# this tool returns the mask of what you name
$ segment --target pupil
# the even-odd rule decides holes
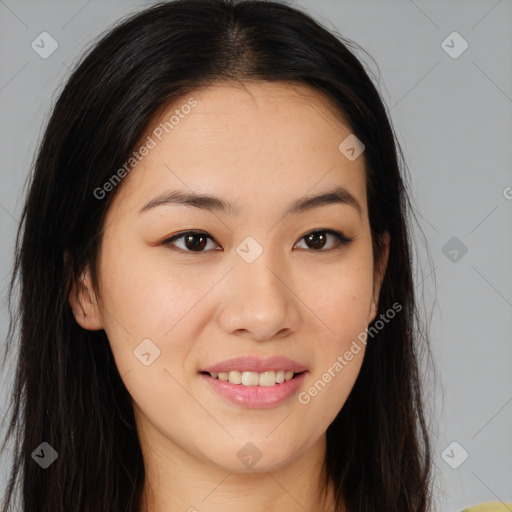
[[[313,233],[308,236],[308,242],[312,242],[313,248],[318,249],[322,248],[325,242],[325,235],[321,233]],[[320,243],[317,242],[320,240]]]
[[[194,249],[203,250],[206,245],[206,237],[203,235],[197,234],[193,234],[195,235],[190,235],[186,237],[186,245],[188,249]],[[195,244],[190,241],[194,240],[195,239],[201,239],[201,242]]]

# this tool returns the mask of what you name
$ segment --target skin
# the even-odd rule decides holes
[[[193,96],[199,104],[125,177],[107,214],[99,262],[99,288],[95,294],[88,269],[82,277],[83,285],[69,297],[78,322],[84,329],[105,329],[122,379],[132,397],[147,475],[142,511],[147,512],[195,511],[301,511],[332,510],[329,486],[324,508],[320,501],[326,430],[344,404],[360,371],[365,346],[337,375],[304,406],[296,395],[277,407],[257,410],[235,405],[210,390],[197,372],[209,365],[240,355],[270,356],[283,355],[307,365],[309,371],[300,391],[305,391],[327,371],[375,317],[379,290],[387,263],[388,239],[382,265],[374,269],[366,193],[364,154],[350,162],[337,147],[352,131],[332,114],[333,106],[319,93],[304,86],[253,82],[242,85],[218,84],[198,91],[177,102],[155,122],[155,127]],[[211,194],[234,203],[240,210],[239,216],[182,205],[162,205],[139,215],[138,211],[154,197],[173,189]],[[344,186],[360,203],[361,212],[349,204],[327,204],[298,214],[282,216],[289,202],[330,190],[336,186]],[[197,253],[182,239],[166,246],[158,242],[190,229],[203,231],[213,238]],[[355,239],[348,245],[340,245],[329,233],[323,245],[308,244],[305,235],[317,229],[333,229]],[[148,367],[141,363],[132,353],[148,337],[161,353]],[[249,264],[235,250],[247,236],[252,236],[264,252]],[[261,458],[252,469],[243,466],[236,453],[249,441],[261,452]]]

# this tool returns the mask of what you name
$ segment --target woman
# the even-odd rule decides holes
[[[10,435],[18,434],[15,461],[3,511],[11,504],[16,480],[21,475],[22,508],[27,512],[54,511],[294,510],[423,512],[431,509],[431,456],[418,367],[418,354],[429,347],[417,317],[412,275],[408,199],[393,130],[377,90],[345,40],[334,36],[301,11],[273,1],[180,0],[157,5],[122,22],[101,39],[73,72],[55,106],[40,148],[22,219],[11,291],[20,279],[19,325],[14,314],[8,341],[20,343]]]

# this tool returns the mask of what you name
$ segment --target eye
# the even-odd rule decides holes
[[[204,232],[194,231],[188,231],[173,236],[170,238],[163,241],[161,245],[174,245],[176,241],[183,239],[184,247],[177,247],[186,252],[205,252],[203,249],[208,245],[208,239],[213,241],[213,238]]]
[[[327,252],[343,246],[347,245],[353,241],[354,239],[350,237],[346,237],[343,233],[333,230],[325,229],[320,230],[315,230],[305,235],[300,239],[306,241],[306,244],[312,246],[315,252]],[[335,238],[337,243],[333,247],[323,250],[325,246],[326,240],[329,235]]]
[[[299,239],[304,240],[308,247],[315,252],[326,252],[337,249],[341,246],[345,246],[352,242],[355,238],[347,237],[341,232],[328,229],[311,231]],[[185,252],[199,253],[206,252],[205,249],[208,245],[208,241],[214,242],[214,239],[206,233],[201,231],[186,231],[173,236],[161,242],[163,246],[175,245],[179,249]],[[329,236],[333,237],[336,242],[334,246],[327,249],[324,249]],[[181,247],[175,242],[182,241],[183,245]]]

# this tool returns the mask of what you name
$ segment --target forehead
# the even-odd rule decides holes
[[[262,82],[221,82],[199,90],[178,100],[163,113],[155,124],[164,121],[192,95],[197,99],[198,105],[194,109],[194,116],[186,116],[191,119],[185,123],[191,129],[201,129],[210,133],[215,132],[220,135],[221,131],[230,132],[234,136],[236,127],[245,127],[244,132],[237,134],[242,138],[247,138],[251,135],[256,136],[260,142],[265,138],[270,139],[274,134],[289,140],[298,140],[305,135],[311,138],[310,132],[317,129],[321,130],[320,136],[325,136],[327,127],[334,131],[349,130],[340,111],[329,97],[321,92],[303,84],[260,81]],[[260,132],[264,126],[269,132]],[[297,124],[298,119],[303,122]]]
[[[338,149],[339,144],[351,133],[350,127],[342,121],[341,114],[328,97],[304,85],[264,82],[241,84],[222,83],[199,89],[178,99],[161,112],[151,125],[141,144],[151,141],[152,148],[133,168],[124,181],[118,195],[141,206],[143,200],[169,189],[177,189],[214,194],[240,206],[249,205],[251,199],[267,206],[269,201],[287,203],[301,196],[342,185],[356,197],[365,211],[366,205],[364,155],[351,162]]]

